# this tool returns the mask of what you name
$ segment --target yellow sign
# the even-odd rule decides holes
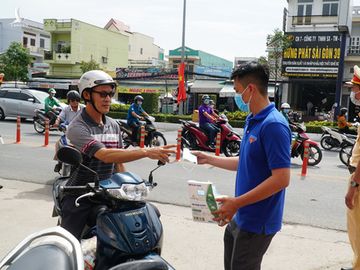
[[[159,93],[160,91],[160,89],[152,88],[131,88],[123,87],[119,87],[117,88],[119,93],[137,94],[140,93]]]

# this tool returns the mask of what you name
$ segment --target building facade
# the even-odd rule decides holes
[[[286,28],[286,33],[292,42],[289,48],[284,51],[282,62],[282,75],[287,79],[281,83],[280,89],[281,101],[290,103],[293,109],[301,112],[308,117],[308,120],[317,119],[321,120],[323,115],[327,112],[336,107],[337,109],[341,106],[343,92],[348,90],[343,87],[344,73],[344,65],[347,55],[347,47],[350,41],[350,34],[352,30],[352,0],[288,0],[288,12]]]
[[[126,67],[128,60],[128,51],[129,37],[123,34],[108,30],[74,19],[65,20],[49,19],[44,19],[44,27],[51,35],[51,41],[50,52],[45,57],[46,62],[50,65],[49,75],[53,77],[72,78],[78,78],[83,74],[79,66],[82,61],[88,62],[92,60],[99,64],[101,69],[105,71],[114,72],[117,67]]]

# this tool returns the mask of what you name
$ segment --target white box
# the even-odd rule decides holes
[[[215,211],[220,207],[219,203],[215,199],[219,197],[224,197],[218,195],[214,186],[211,182],[203,182],[192,180],[188,180],[188,188],[191,208],[192,210],[193,221],[217,223],[213,220],[214,216],[211,212]]]

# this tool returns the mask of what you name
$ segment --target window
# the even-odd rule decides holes
[[[108,58],[106,57],[102,57],[102,63],[107,64],[108,62]]]
[[[336,0],[323,0],[323,8],[322,15],[325,16],[337,16],[338,14],[338,1]]]
[[[21,98],[20,92],[9,91],[6,96],[6,98],[13,99],[15,99],[20,100]]]
[[[42,38],[40,38],[40,48],[45,48],[45,40]]]
[[[26,47],[27,47],[28,42],[28,38],[27,37],[23,37],[23,46]]]
[[[298,0],[298,7],[297,14],[298,18],[297,19],[297,23],[301,25],[302,24],[309,24],[311,23],[312,7],[312,0]]]
[[[4,97],[7,93],[7,91],[5,90],[0,90],[0,97]]]
[[[128,51],[131,51],[131,45],[129,43],[128,47]]]
[[[143,48],[140,48],[140,53],[142,56],[143,52]]]
[[[30,44],[31,46],[35,46],[35,39],[31,38],[30,40]]]

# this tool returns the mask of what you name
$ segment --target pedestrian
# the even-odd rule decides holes
[[[307,116],[311,116],[313,105],[313,103],[309,100],[306,105],[307,107]]]
[[[216,200],[222,205],[214,213],[217,217],[213,219],[218,222],[220,226],[227,224],[224,236],[224,270],[260,270],[263,256],[268,248],[273,237],[281,228],[285,195],[285,188],[289,185],[290,175],[290,155],[291,133],[287,121],[269,100],[267,91],[269,76],[268,68],[256,62],[251,62],[240,66],[232,73],[231,77],[234,81],[234,88],[238,96],[236,104],[240,107],[249,106],[250,113],[246,119],[243,138],[241,144],[239,157],[221,157],[213,156],[200,152],[193,152],[197,157],[199,164],[210,164],[220,168],[237,171],[235,189],[235,197],[228,197]]]
[[[359,126],[358,128],[358,133],[355,145],[354,145],[349,165],[349,170],[351,174],[349,181],[347,192],[345,198],[345,203],[347,207],[347,223],[348,235],[354,255],[353,257],[352,268],[341,268],[344,270],[356,269],[356,270],[360,269],[360,203],[360,195],[359,191],[360,177],[360,137]],[[360,69],[356,64],[354,67],[354,73],[353,77],[351,81],[346,83],[351,87],[351,91],[350,98],[351,102],[358,106],[360,105]]]
[[[86,104],[85,108],[81,110],[81,113],[72,120],[67,131],[67,136],[71,144],[81,152],[83,160],[83,164],[97,173],[99,180],[109,179],[114,172],[123,172],[125,169],[123,163],[145,158],[159,160],[164,163],[169,161],[168,155],[176,152],[170,149],[175,145],[140,149],[122,149],[122,139],[119,126],[116,121],[106,115],[110,109],[111,99],[115,94],[116,85],[112,78],[106,72],[99,70],[93,70],[87,72],[82,75],[79,81],[79,94]],[[78,239],[80,239],[84,228],[91,213],[96,205],[89,199],[83,198],[79,207],[74,206],[77,196],[71,195],[66,195],[62,201],[62,216],[61,225],[71,233]],[[84,167],[78,167],[72,174],[66,185],[85,185],[93,179],[93,173],[88,170]]]

